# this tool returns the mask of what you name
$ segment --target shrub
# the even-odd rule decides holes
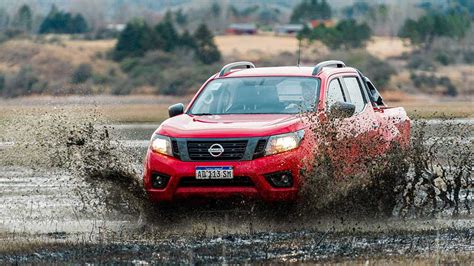
[[[5,81],[5,85],[3,91],[3,95],[6,97],[16,97],[26,95],[43,93],[46,89],[48,84],[44,81],[41,81],[36,75],[33,70],[31,66],[26,65],[21,67],[21,68],[17,74],[6,78]]]
[[[84,83],[85,82],[90,78],[92,77],[92,66],[89,64],[82,63],[84,64],[80,64],[73,74],[72,73],[71,83],[76,84]]]
[[[468,64],[474,64],[474,51],[469,51],[464,53],[463,58],[464,62]]]
[[[419,74],[411,73],[410,77],[415,87],[422,89],[426,89],[426,93],[435,93],[435,92],[441,93],[447,96],[454,97],[458,95],[457,88],[452,84],[451,80],[447,77],[437,77],[433,74],[429,75],[423,73]],[[437,87],[444,87],[444,90],[440,91],[439,88],[436,92]]]
[[[413,54],[408,63],[407,66],[411,69],[430,70],[435,70],[436,66],[431,57],[425,54],[421,54],[417,53],[418,54]]]
[[[197,90],[208,77],[212,73],[216,72],[219,66],[213,65],[207,65],[200,62],[196,57],[192,51],[185,49],[181,49],[169,53],[162,51],[153,51],[148,53],[142,58],[127,58],[121,64],[121,68],[128,76],[129,81],[123,85],[114,87],[111,93],[118,94],[126,94],[132,92],[133,88],[146,85],[155,87],[155,93],[159,94],[174,95],[184,95],[190,92],[192,88]]]
[[[445,51],[438,51],[436,55],[435,56],[435,60],[443,65],[447,65],[455,63],[456,60],[454,56],[453,56],[449,53]]]
[[[95,74],[93,75],[92,76],[92,80],[94,84],[102,85],[106,84],[109,80],[107,76],[99,74]]]
[[[0,95],[4,94],[3,93],[3,91],[5,87],[5,76],[4,74],[0,74]]]

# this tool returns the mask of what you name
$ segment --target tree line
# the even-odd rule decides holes
[[[76,14],[60,10],[53,4],[47,16],[37,23],[35,15],[28,4],[23,4],[18,10],[11,21],[9,16],[4,10],[0,12],[0,26],[8,30],[14,30],[27,33],[36,32],[40,34],[54,33],[57,34],[78,34],[85,33],[90,31],[89,25],[83,15],[79,13]]]
[[[136,19],[126,24],[125,28],[118,37],[118,41],[113,52],[113,58],[118,61],[128,57],[142,57],[146,52],[154,50],[160,50],[166,52],[171,52],[177,49],[188,49],[194,51],[197,57],[202,63],[209,64],[219,61],[222,56],[214,42],[214,37],[212,33],[204,23],[199,26],[192,35],[186,29],[180,34],[176,29],[173,24],[170,14],[168,14],[162,21],[153,27],[144,21]]]

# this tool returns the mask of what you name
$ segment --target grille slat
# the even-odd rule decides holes
[[[221,141],[217,140],[215,141],[188,141],[187,145],[189,157],[191,160],[198,161],[216,161],[237,160],[241,160],[244,156],[247,146],[249,140]],[[224,152],[219,156],[215,157],[210,154],[208,150],[214,144],[220,144],[224,148]]]

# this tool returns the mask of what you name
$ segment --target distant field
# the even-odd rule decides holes
[[[0,99],[0,121],[16,116],[18,113],[34,113],[39,114],[53,111],[57,108],[61,108],[75,112],[79,112],[82,110],[97,110],[104,118],[112,123],[158,123],[168,118],[167,109],[169,105],[180,102],[186,104],[189,102],[189,98],[166,97],[160,96],[112,96],[84,97],[73,96],[71,97],[35,97],[21,98],[10,100],[4,100]],[[470,101],[447,101],[422,98],[405,98],[403,99],[396,99],[388,100],[389,105],[394,106],[404,106],[412,118],[441,118],[445,117],[468,118],[474,118],[474,104]]]
[[[298,40],[293,36],[258,35],[225,35],[223,36],[216,36],[215,39],[216,43],[224,56],[230,56],[234,57],[237,55],[244,56],[248,56],[252,58],[256,56],[269,55],[275,55],[284,52],[296,52],[298,49]],[[389,57],[400,56],[402,53],[411,51],[411,48],[405,45],[401,39],[396,37],[373,37],[371,41],[367,44],[367,51],[383,60]],[[312,47],[308,49],[316,49]]]
[[[252,57],[259,56],[263,54],[278,54],[282,52],[288,52],[295,53],[298,49],[298,40],[293,36],[284,36],[262,35],[226,35],[222,36],[215,36],[215,42],[224,56],[230,56],[234,57],[239,56],[248,56]]]

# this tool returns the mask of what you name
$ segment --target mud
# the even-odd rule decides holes
[[[141,187],[142,162],[150,134],[159,125],[110,125],[93,109],[76,111],[59,109],[52,113],[39,116],[35,114],[18,114],[17,119],[6,122],[0,129],[0,242],[0,263],[11,262],[99,262],[158,263],[167,262],[188,263],[291,262],[339,262],[349,260],[395,260],[418,256],[427,259],[440,258],[445,262],[469,260],[474,247],[472,240],[474,218],[472,214],[472,153],[467,161],[449,161],[460,154],[456,150],[473,150],[474,120],[416,122],[414,127],[424,132],[422,146],[428,148],[420,153],[431,155],[423,159],[426,163],[420,174],[411,169],[411,183],[401,188],[397,205],[389,218],[365,213],[357,208],[348,213],[344,207],[314,212],[297,211],[241,199],[180,203],[167,208],[158,208],[148,203]],[[461,166],[464,180],[457,192],[459,203],[454,206],[453,189],[448,189],[452,176]],[[431,181],[439,178],[445,183],[434,183],[435,190],[425,189],[427,180]],[[421,188],[411,192],[409,202],[404,192],[409,187]]]
[[[303,230],[287,233],[283,232],[275,233],[268,232],[249,235],[236,235],[230,234],[209,238],[205,237],[201,238],[172,236],[166,239],[134,242],[120,241],[102,244],[77,244],[53,246],[39,250],[31,254],[16,254],[0,257],[0,263],[10,262],[31,263],[56,263],[60,262],[77,263],[127,263],[136,264],[159,263],[181,263],[185,264],[204,263],[259,263],[278,262],[282,263],[295,262],[342,262],[347,261],[363,263],[374,262],[406,262],[408,257],[414,262],[417,256],[428,254],[433,257],[424,258],[424,262],[463,263],[472,262],[472,230],[467,229],[462,231],[449,230],[441,231],[406,232],[393,232],[382,236],[378,234],[339,233]],[[457,254],[450,258],[448,254]]]

